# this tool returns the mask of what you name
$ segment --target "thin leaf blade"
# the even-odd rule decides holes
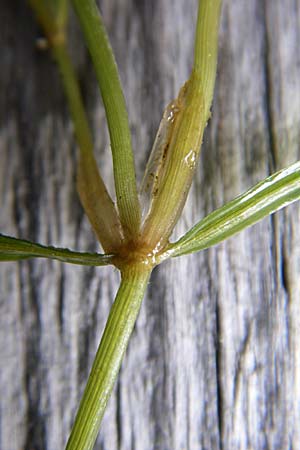
[[[0,235],[0,261],[17,261],[35,257],[38,258],[45,258],[57,260],[64,262],[81,265],[101,266],[105,265],[112,264],[113,255],[104,255],[96,253],[80,252],[72,251],[68,249],[49,246],[45,246],[25,240],[23,240],[1,234]]]
[[[292,165],[275,173],[233,200],[210,214],[198,223],[188,232],[176,242],[170,245],[164,254],[161,255],[162,259],[169,257],[173,257],[196,252],[215,245],[257,222],[263,218],[300,199],[300,160]]]

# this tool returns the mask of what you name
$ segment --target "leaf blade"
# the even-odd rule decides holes
[[[211,213],[199,222],[179,240],[169,246],[165,253],[161,255],[162,259],[173,257],[196,252],[215,245],[228,238],[247,227],[252,225],[263,218],[300,199],[300,160],[294,164],[273,174],[251,188],[243,194]]]
[[[82,252],[71,251],[71,250],[64,248],[60,248],[49,246],[44,246],[27,240],[23,240],[1,234],[0,235],[0,261],[15,261],[27,259],[35,257],[38,258],[45,258],[57,260],[64,262],[81,265],[101,266],[105,265],[112,264],[113,255],[104,255],[96,253]]]

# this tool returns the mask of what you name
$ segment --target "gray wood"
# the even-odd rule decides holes
[[[300,449],[300,264],[299,205],[294,205],[211,250],[167,262],[154,271],[118,382],[107,411],[96,448],[104,450],[225,450]],[[110,268],[83,268],[42,260],[0,265],[0,349],[1,361],[0,390],[1,450],[63,449],[118,283],[118,273]],[[300,0],[224,0],[220,37],[220,55],[212,119],[205,134],[201,160],[187,206],[176,230],[177,236],[206,214],[243,191],[268,174],[299,159],[300,101]],[[24,1],[1,2],[0,141],[0,232],[44,243],[84,250],[99,249],[74,191],[76,148],[59,77],[48,53],[38,51],[34,44],[39,31]],[[102,0],[101,6],[119,66],[129,111],[139,180],[164,107],[177,93],[191,67],[196,0]],[[111,189],[112,173],[104,114],[90,63],[76,27],[72,25],[73,53],[94,130],[99,165]]]

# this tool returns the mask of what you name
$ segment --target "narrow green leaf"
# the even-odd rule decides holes
[[[192,253],[215,245],[228,238],[234,234],[255,223],[266,216],[292,203],[300,198],[300,160],[294,164],[284,169],[277,172],[256,185],[245,193],[210,214],[197,224],[179,240],[169,246],[165,253],[161,254],[161,260],[171,257]]]
[[[73,4],[79,20],[85,39],[88,48],[92,58],[105,109],[110,136],[112,153],[116,194],[119,213],[125,236],[130,240],[138,236],[140,224],[140,209],[137,191],[134,163],[128,119],[124,96],[123,94],[116,64],[100,14],[94,0],[73,0]]]
[[[25,240],[18,239],[0,234],[0,261],[16,261],[36,257],[40,257],[57,260],[64,262],[81,265],[100,266],[112,264],[112,255],[105,255],[94,253],[72,251],[68,249],[45,246]]]
[[[75,421],[70,437],[67,444],[66,450],[92,450],[95,441],[98,433],[102,418],[123,358],[133,328],[136,320],[148,281],[150,275],[150,271],[145,271],[145,267],[135,266],[128,268],[122,275],[122,281],[115,300],[112,307],[94,362]]]

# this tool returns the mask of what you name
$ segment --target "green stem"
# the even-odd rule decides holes
[[[47,37],[48,40],[51,40],[51,37],[61,33],[64,30],[60,26],[61,22],[57,23],[55,19],[55,13],[51,9],[49,4],[44,1],[38,0],[29,0],[29,4],[34,12]]]
[[[63,85],[68,102],[74,126],[77,141],[81,152],[86,155],[93,152],[93,144],[92,137],[85,111],[81,97],[78,84],[71,60],[65,45],[57,45],[52,48],[53,55],[59,67],[62,78]]]
[[[75,131],[76,139],[80,149],[80,155],[78,164],[77,187],[82,204],[89,219],[104,250],[109,253],[113,253],[120,247],[122,240],[122,235],[121,226],[118,215],[113,202],[107,191],[106,187],[99,172],[93,153],[93,144],[90,130],[80,93],[76,76],[68,53],[64,44],[53,45],[52,51],[61,73],[64,89],[67,97]]]
[[[150,274],[149,268],[146,271],[143,265],[133,266],[123,271],[121,283],[115,300],[110,312],[109,316],[83,396],[67,446],[65,450],[91,450],[97,437],[103,415],[122,361],[132,331],[138,314]]]
[[[67,1],[63,0],[52,1],[40,0],[29,0],[31,6],[44,30],[55,59],[59,67],[74,126],[76,138],[80,151],[80,155],[78,164],[77,187],[82,204],[102,246],[107,253],[114,253],[121,245],[123,239],[121,226],[117,212],[100,175],[93,153],[93,144],[92,137],[82,100],[75,72],[66,47],[66,35]]]
[[[59,28],[64,28],[66,25],[68,17],[69,4],[69,0],[57,0],[56,3],[56,22]],[[48,0],[51,5],[55,2],[52,0]]]
[[[129,240],[135,239],[139,233],[140,221],[140,209],[137,191],[135,173],[134,163],[127,112],[125,102],[115,60],[103,25],[101,16],[94,0],[73,0],[73,4],[81,25],[87,46],[92,58],[105,109],[110,136],[113,161],[115,185],[118,209],[125,236]]]
[[[205,95],[205,113],[208,114],[212,101],[216,74],[217,58],[219,21],[220,17],[222,0],[199,0],[197,23],[195,39],[194,62],[194,71],[198,73],[201,79],[202,88]]]

